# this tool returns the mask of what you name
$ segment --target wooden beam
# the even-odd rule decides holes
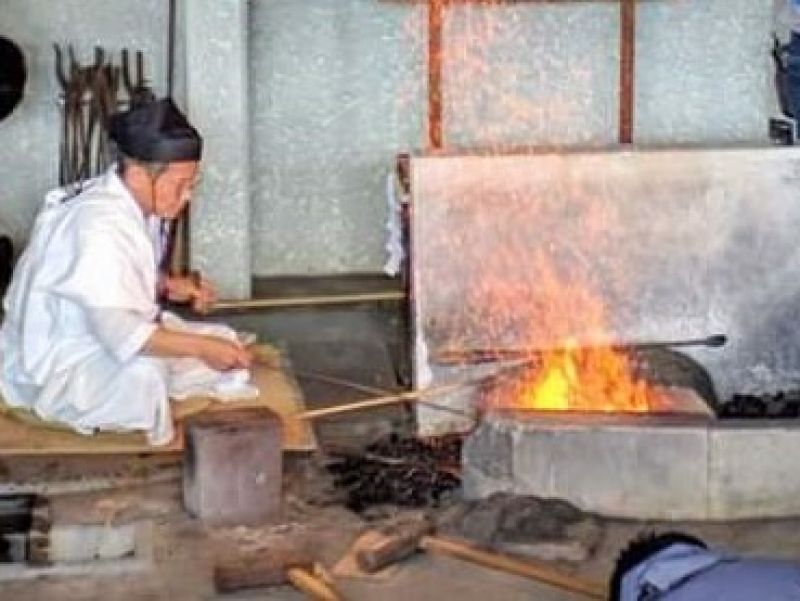
[[[629,144],[633,142],[634,105],[634,78],[635,58],[636,0],[620,0],[620,54],[619,77],[619,143],[624,144]]]
[[[221,300],[212,305],[211,312],[228,311],[245,311],[250,310],[316,306],[323,305],[352,304],[380,302],[397,302],[405,299],[405,292],[401,290],[387,290],[374,292],[330,295],[298,296],[279,298],[259,298],[243,300]]]
[[[440,150],[443,146],[443,109],[442,80],[443,48],[443,27],[445,4],[448,0],[430,0],[428,7],[428,144],[429,150]]]

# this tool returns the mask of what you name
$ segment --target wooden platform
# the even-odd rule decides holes
[[[284,431],[284,450],[299,451],[310,451],[316,448],[315,438],[310,423],[292,417],[305,409],[302,395],[291,373],[275,349],[263,345],[258,347],[258,362],[254,368],[254,379],[261,392],[259,398],[243,401],[221,403],[209,398],[196,398],[172,402],[173,417],[176,421],[176,438],[170,445],[159,447],[149,446],[143,433],[102,433],[92,436],[83,436],[63,427],[42,421],[28,411],[11,409],[0,401],[0,456],[23,455],[137,454],[142,453],[172,453],[182,451],[184,442],[181,421],[197,412],[224,411],[249,407],[266,407],[276,412],[282,419]]]

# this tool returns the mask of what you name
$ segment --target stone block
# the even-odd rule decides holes
[[[463,452],[464,456],[468,457],[470,467],[475,468],[485,475],[497,479],[508,478],[512,476],[512,467],[513,445],[511,429],[495,426],[482,426],[478,427],[464,443]]]
[[[709,517],[713,519],[736,519],[752,517],[780,517],[800,514],[800,474],[798,474],[797,459],[800,455],[800,430],[795,424],[775,422],[765,423],[759,420],[755,423],[738,422],[734,425],[721,424],[710,431],[709,448]]]
[[[221,525],[254,524],[269,522],[277,518],[281,504],[282,448],[281,422],[273,412],[260,408],[220,412],[208,412],[187,420],[183,491],[184,505],[190,514],[210,524]]]
[[[484,473],[485,459],[470,452],[479,446],[465,445],[464,489],[466,493],[484,496],[500,490],[539,497],[564,499],[584,510],[611,516],[659,519],[704,519],[707,512],[708,423],[704,420],[666,419],[662,416],[552,415],[539,413],[529,416],[519,414],[490,416],[480,428],[496,428],[503,432],[514,427],[511,464],[514,471],[509,478],[495,479]],[[492,483],[500,485],[492,491]]]

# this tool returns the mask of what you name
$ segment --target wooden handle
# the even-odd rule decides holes
[[[340,595],[321,579],[316,577],[304,569],[300,568],[292,568],[287,571],[287,577],[293,586],[310,598],[316,601],[344,601]]]
[[[307,420],[354,411],[379,407],[404,402],[417,400],[423,397],[441,395],[455,391],[472,382],[466,382],[455,384],[442,386],[378,397],[361,401],[320,409],[305,411],[297,414],[298,418]]]
[[[241,311],[279,308],[345,304],[356,304],[372,302],[393,301],[400,301],[405,299],[405,293],[401,291],[390,290],[376,292],[332,295],[309,296],[277,298],[266,298],[243,300],[221,300],[215,303],[211,309],[212,312],[227,311]]]
[[[546,564],[525,560],[521,560],[508,556],[482,550],[475,547],[440,537],[427,536],[422,538],[420,547],[427,551],[435,552],[465,560],[479,565],[508,573],[525,577],[568,591],[580,594],[592,599],[606,599],[606,586],[600,583],[588,581],[561,572]]]

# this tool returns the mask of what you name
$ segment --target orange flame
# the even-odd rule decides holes
[[[579,348],[573,342],[564,348],[546,354],[541,368],[532,372],[523,382],[520,393],[514,404],[523,409],[549,410],[616,411],[641,412],[650,410],[650,401],[646,382],[632,378],[628,358],[611,348]]]
[[[607,309],[621,293],[622,280],[597,282],[590,257],[608,252],[614,242],[607,234],[620,228],[612,206],[594,187],[570,178],[570,166],[553,161],[551,173],[539,176],[548,182],[508,192],[505,173],[486,171],[458,206],[451,207],[449,230],[428,244],[430,256],[442,256],[457,249],[470,267],[457,275],[439,272],[435,260],[422,264],[429,291],[447,279],[462,278],[461,310],[440,317],[436,327],[441,348],[468,348],[477,342],[500,351],[521,340],[554,345],[551,351],[531,351],[531,366],[518,381],[489,393],[490,405],[545,410],[648,411],[652,389],[635,377],[627,355],[604,342],[614,337]],[[556,143],[571,124],[584,118],[593,90],[595,56],[576,57],[569,63],[569,79],[581,94],[568,94],[565,87],[549,85],[528,59],[529,17],[543,7],[497,0],[447,4],[443,17],[442,50],[445,150],[476,147],[489,154],[504,154],[540,144],[551,134]],[[531,231],[506,227],[509,220],[531,224]],[[539,195],[544,188],[560,197],[558,203]],[[464,232],[480,232],[479,239],[468,238]],[[532,89],[550,90],[545,95]]]

